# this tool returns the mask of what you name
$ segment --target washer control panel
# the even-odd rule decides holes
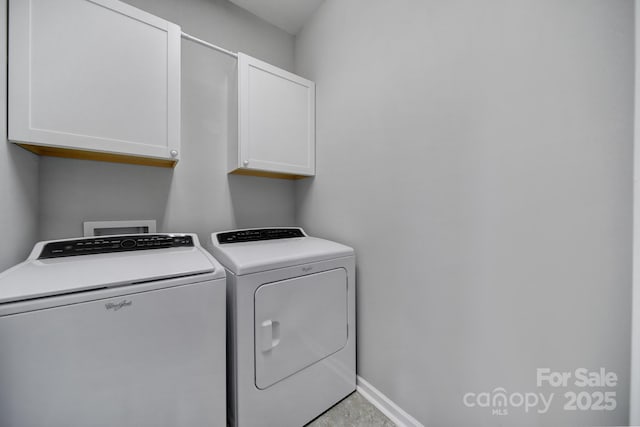
[[[305,237],[305,235],[301,228],[266,228],[264,229],[248,229],[231,231],[217,234],[217,239],[219,244],[246,242],[280,239]]]
[[[183,247],[193,247],[194,245],[192,237],[188,235],[164,234],[138,234],[136,235],[120,235],[95,237],[72,240],[59,241],[47,243],[40,254],[39,259],[43,259],[74,256],[118,252]]]

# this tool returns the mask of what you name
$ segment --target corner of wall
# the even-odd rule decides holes
[[[401,408],[394,402],[363,378],[357,375],[357,390],[362,396],[379,410],[397,426],[400,427],[423,427],[425,426]]]
[[[0,271],[5,269],[25,259],[33,245],[38,238],[38,179],[39,157],[7,141],[7,60],[7,0],[1,0],[0,5],[0,52],[3,58],[3,63],[0,73],[0,80],[5,82],[0,88],[0,98],[4,100],[0,109],[0,129],[5,137],[0,140],[0,198],[2,205],[0,212],[0,232],[6,240],[12,242],[0,254]]]

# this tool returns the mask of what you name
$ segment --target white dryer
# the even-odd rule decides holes
[[[301,427],[356,389],[355,256],[352,248],[331,241],[307,236],[301,228],[265,228],[212,233],[213,255],[227,268],[228,322],[229,328],[228,385],[230,426]]]
[[[200,246],[196,234],[145,234],[82,238],[37,243],[26,261],[0,274],[0,427],[177,427],[226,426],[225,272],[223,268]]]

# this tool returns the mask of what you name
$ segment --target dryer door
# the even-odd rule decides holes
[[[341,268],[262,285],[255,291],[255,352],[256,386],[260,389],[264,389],[342,349],[347,344],[347,274],[345,269]]]

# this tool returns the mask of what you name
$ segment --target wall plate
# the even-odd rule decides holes
[[[87,221],[83,222],[83,233],[84,237],[111,235],[122,234],[133,234],[156,233],[156,220],[126,220],[124,221]]]

